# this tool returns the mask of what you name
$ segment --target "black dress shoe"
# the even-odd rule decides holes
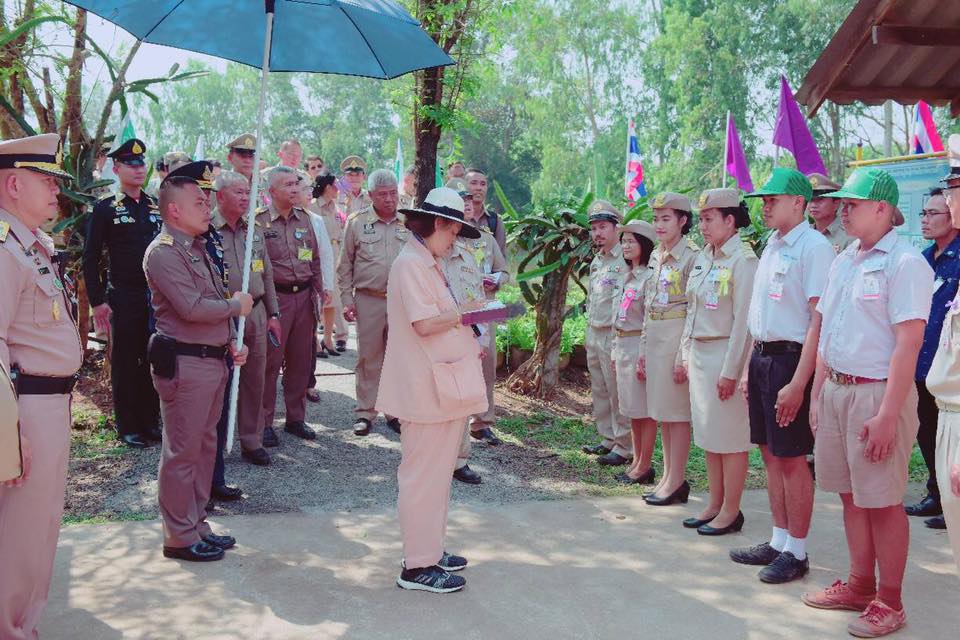
[[[264,448],[259,448],[251,451],[243,450],[241,453],[241,458],[257,466],[270,466],[271,460],[269,455]]]
[[[685,480],[677,490],[665,497],[658,497],[654,494],[644,499],[648,505],[655,506],[668,506],[678,502],[684,504],[688,502],[689,494],[691,489],[689,483]]]
[[[319,349],[318,349],[316,353],[316,357],[320,359],[327,359],[328,357],[328,353],[321,348]]]
[[[626,473],[617,474],[616,479],[623,484],[629,485],[638,484],[653,484],[655,481],[655,472],[653,468],[650,468],[642,475],[636,478],[632,478]]]
[[[147,430],[143,435],[146,440],[153,442],[162,442],[162,429],[158,425]]]
[[[262,437],[262,442],[264,447],[279,447],[279,440],[277,435],[275,431],[272,426],[265,426]]]
[[[313,403],[319,403],[321,400],[321,396],[319,390],[315,388],[310,388],[305,392],[305,396],[307,400]]]
[[[335,357],[340,357],[340,352],[336,349],[328,347],[324,341],[321,341],[320,349],[325,355],[324,357],[328,356]]]
[[[371,420],[364,418],[358,418],[353,427],[353,431],[354,435],[361,436],[365,436],[369,434],[371,429]]]
[[[205,507],[205,511],[209,514],[214,512],[215,508],[215,503],[213,499],[211,497]]]
[[[942,507],[939,499],[927,494],[919,503],[911,505],[905,507],[905,511],[909,516],[926,517],[936,516],[942,514]]]
[[[758,576],[762,582],[769,584],[781,584],[793,581],[801,578],[809,572],[809,557],[799,560],[790,551],[785,551],[778,556],[775,560],[759,572]]]
[[[147,448],[151,445],[146,438],[139,434],[126,434],[120,437],[120,441],[130,448],[143,449]]]
[[[470,469],[468,465],[464,465],[464,466],[454,471],[453,478],[466,484],[477,485],[482,483],[482,478],[480,474]]]
[[[943,514],[930,518],[924,521],[925,526],[932,529],[943,530],[948,529]]]
[[[203,541],[210,545],[215,546],[223,550],[226,550],[234,547],[236,543],[236,539],[234,537],[226,535],[220,535],[210,534],[207,536],[203,537]]]
[[[730,550],[729,555],[731,560],[736,563],[741,564],[757,566],[767,566],[774,562],[782,553],[772,547],[767,541],[760,544],[749,547],[738,548]]]
[[[399,435],[401,434],[401,426],[399,418],[392,418],[386,421],[386,425],[395,433]]]
[[[225,551],[221,548],[201,540],[187,547],[163,547],[163,555],[167,558],[177,559],[195,562],[201,562],[214,561],[222,559]]]
[[[700,519],[692,517],[685,519],[682,523],[685,528],[698,529],[712,521],[717,516],[713,516],[713,517],[705,519]]]
[[[582,447],[582,451],[587,454],[596,455],[600,456],[605,455],[611,452],[611,450],[601,444],[596,445],[587,445]]]
[[[709,536],[720,536],[735,532],[741,531],[745,521],[745,519],[741,511],[737,516],[733,522],[727,526],[718,528],[714,527],[709,524],[704,524],[697,529],[698,535]]]
[[[306,425],[303,421],[297,421],[295,422],[287,422],[283,428],[286,432],[306,440],[313,440],[316,438],[316,434],[314,430]]]
[[[631,460],[616,453],[611,451],[611,452],[601,456],[597,459],[597,464],[608,466],[622,466],[628,464]]]
[[[224,502],[236,501],[242,499],[243,491],[239,488],[226,485],[212,487],[211,494],[212,498]]]
[[[346,351],[346,341],[344,340],[337,340],[335,345],[338,352],[342,353]]]
[[[502,440],[498,437],[495,434],[491,428],[487,427],[476,431],[471,431],[470,436],[475,439],[484,441],[489,445],[494,446],[502,444]]]

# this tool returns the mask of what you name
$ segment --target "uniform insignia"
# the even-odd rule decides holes
[[[188,256],[190,257],[191,262],[196,263],[201,261],[201,257],[192,255]]]
[[[475,240],[473,243],[473,248],[475,249],[479,249],[484,246],[484,244],[482,240]]]
[[[591,208],[591,212],[596,212],[601,211],[603,207],[601,203],[597,202]]]
[[[706,194],[701,194],[698,203],[699,208],[703,208],[706,204],[708,199]]]
[[[370,222],[365,222],[363,228],[363,233],[367,234],[371,234],[375,233],[373,226]]]
[[[305,234],[305,230],[301,229],[295,229],[294,233],[295,239],[299,240],[302,239]]]
[[[810,185],[815,188],[819,185],[819,181],[818,177],[814,176],[810,176],[809,179]]]
[[[55,321],[60,321],[60,307],[58,301],[54,300],[52,304],[52,316]]]
[[[756,259],[757,257],[751,245],[745,240],[741,240],[741,246],[742,252],[745,257],[750,258]]]
[[[38,273],[41,275],[46,275],[50,273],[50,269],[48,267],[42,266],[38,269]]]
[[[149,218],[150,222],[156,223],[158,221],[158,217],[155,215],[150,215]]]
[[[159,245],[168,246],[174,246],[174,238],[170,235],[165,233],[159,235],[157,240]]]
[[[8,222],[0,220],[0,243],[5,242],[8,236],[10,226]]]
[[[254,142],[252,138],[248,137],[245,137],[242,142],[243,146],[249,147],[254,146]]]
[[[655,198],[653,204],[653,208],[662,208],[665,203],[665,196],[662,194],[658,194]]]
[[[691,239],[687,237],[687,244],[690,249],[695,251],[699,251],[700,247]]]

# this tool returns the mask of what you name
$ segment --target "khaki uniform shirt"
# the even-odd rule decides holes
[[[292,285],[298,283],[310,282],[315,293],[319,296],[323,290],[323,283],[320,253],[308,212],[298,207],[294,207],[286,218],[282,217],[272,205],[267,209],[258,210],[256,220],[258,227],[263,233],[266,247],[272,266],[275,285]]]
[[[835,253],[838,254],[844,250],[854,239],[847,235],[842,225],[841,217],[837,215],[833,222],[822,232],[832,245]]]
[[[468,247],[469,240],[458,240],[454,245],[450,256],[440,262],[443,271],[459,305],[486,299],[482,283],[483,273],[476,256]]]
[[[216,210],[212,219],[212,225],[221,236],[224,255],[224,267],[228,284],[228,293],[232,294],[242,289],[242,268],[245,255],[246,226],[245,218],[241,217],[236,228],[232,228]],[[262,299],[267,315],[278,314],[279,309],[273,281],[273,269],[267,252],[261,227],[257,222],[254,231],[252,258],[249,285],[249,292],[255,302]]]
[[[335,257],[339,255],[340,246],[342,242],[343,234],[343,227],[338,216],[338,209],[335,201],[323,199],[314,199],[311,203],[310,210],[321,216],[324,221],[326,231],[332,247],[333,247]]]
[[[337,210],[344,212],[347,218],[368,208],[372,209],[373,204],[369,194],[362,189],[359,195],[355,195],[347,190],[342,188],[338,193],[336,203]]]
[[[462,243],[472,254],[476,261],[482,274],[488,276],[499,274],[498,284],[502,286],[508,282],[508,267],[504,256],[494,237],[488,231],[480,229],[481,238],[477,239],[462,239],[457,242]],[[491,292],[486,295],[487,300],[497,297],[495,292]]]
[[[596,328],[607,328],[612,326],[614,318],[614,302],[619,301],[623,287],[623,282],[629,268],[622,256],[622,249],[619,243],[608,253],[597,253],[590,265],[589,286],[587,304],[588,324]]]
[[[354,304],[354,289],[368,289],[386,294],[389,270],[411,234],[404,225],[402,215],[398,214],[388,222],[384,222],[372,208],[357,214],[348,219],[344,233],[337,273],[343,306]]]
[[[939,402],[951,405],[954,410],[960,406],[960,293],[958,293],[947,312],[941,333],[938,349],[935,355],[926,380],[927,389]]]
[[[687,365],[692,340],[727,340],[728,344],[721,373],[722,378],[740,380],[742,366],[751,346],[747,322],[748,311],[758,259],[751,246],[736,233],[716,251],[710,244],[700,252],[687,283],[688,312],[682,340],[683,364]]]
[[[239,316],[241,306],[238,300],[228,299],[222,280],[210,260],[203,238],[191,236],[163,225],[160,235],[151,242],[145,253],[143,266],[151,293],[157,332],[180,342],[224,347],[235,338],[235,325],[231,318]]]
[[[62,377],[73,375],[81,367],[82,355],[79,334],[70,313],[70,302],[53,261],[54,247],[52,239],[42,231],[32,232],[15,216],[0,208],[0,361],[9,369],[16,365],[26,374]]]
[[[619,299],[614,299],[614,328],[619,331],[630,332],[640,331],[644,328],[645,312],[645,300],[650,298],[649,289],[653,283],[652,278],[653,270],[647,266],[635,267],[626,273],[623,283],[623,292]]]
[[[689,238],[681,237],[669,252],[661,243],[654,249],[649,262],[651,276],[647,292],[648,298],[645,303],[645,313],[657,312],[662,314],[675,313],[679,317],[686,315],[688,303],[686,293],[688,279],[701,249]],[[641,357],[645,357],[648,336],[646,332],[641,336],[640,351]],[[681,355],[678,349],[676,364],[681,365]]]
[[[497,216],[497,220],[496,229],[491,233],[489,223],[490,218],[487,212],[490,208],[484,207],[485,213],[479,217],[478,226],[482,229],[493,235],[503,255],[506,256],[506,237],[503,218],[502,214]]]

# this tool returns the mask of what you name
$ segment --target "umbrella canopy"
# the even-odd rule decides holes
[[[136,38],[145,42],[198,52],[260,68],[263,64],[263,44],[266,33],[265,9],[273,9],[274,16],[269,63],[270,71],[315,72],[389,79],[420,69],[454,64],[453,60],[437,46],[408,12],[391,0],[197,0],[65,0],[123,28]]]

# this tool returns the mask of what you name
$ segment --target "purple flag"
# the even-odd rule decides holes
[[[798,170],[805,175],[815,173],[828,174],[819,151],[806,123],[806,119],[802,114],[794,98],[793,93],[786,78],[781,74],[781,87],[779,108],[773,138],[773,143],[778,146],[787,149],[794,155]]]
[[[734,177],[740,189],[746,192],[753,192],[754,188],[747,163],[732,115],[728,113],[725,158],[725,167],[728,174]]]

